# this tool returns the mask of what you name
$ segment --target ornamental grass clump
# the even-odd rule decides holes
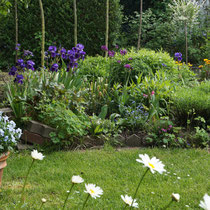
[[[19,140],[22,134],[22,130],[19,128],[16,129],[16,124],[15,122],[11,120],[11,122],[8,117],[9,116],[4,116],[2,112],[0,112],[0,154],[5,153],[9,151],[13,150],[13,149],[17,144],[17,140]]]

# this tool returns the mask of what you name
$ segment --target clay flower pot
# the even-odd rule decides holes
[[[2,178],[3,174],[3,170],[7,165],[6,160],[9,156],[10,152],[7,152],[0,155],[0,188],[1,186]]]

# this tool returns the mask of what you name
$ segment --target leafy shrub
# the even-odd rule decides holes
[[[42,108],[41,114],[39,116],[40,120],[44,123],[51,126],[56,129],[56,133],[51,133],[52,141],[55,143],[68,143],[72,142],[75,138],[83,136],[87,134],[88,126],[89,128],[90,124],[88,117],[83,113],[78,113],[76,114],[69,109],[66,108],[66,105],[61,102],[58,101],[51,104],[44,105]]]
[[[175,114],[175,115],[179,120],[182,123],[186,123],[184,124],[188,123],[186,122],[189,117],[190,110],[194,109],[196,114],[195,116],[200,116],[204,118],[207,122],[207,124],[210,123],[210,99],[209,101],[210,95],[210,81],[205,81],[207,82],[203,82],[199,85],[195,84],[197,85],[193,87],[185,87],[177,88],[177,89],[172,96],[171,99],[173,102],[173,107]]]
[[[86,52],[90,55],[94,55],[100,52],[100,47],[105,41],[105,15],[106,1],[95,0],[95,1],[83,0],[77,2],[78,24],[78,42],[84,44]],[[47,45],[53,42],[57,46],[61,45],[69,48],[74,45],[73,29],[74,25],[73,8],[73,0],[70,1],[66,0],[49,0],[47,1],[43,1],[43,5],[45,14],[46,28],[46,39],[49,43]],[[22,45],[24,49],[31,49],[39,59],[40,55],[40,39],[41,23],[39,1],[31,1],[27,10],[21,2],[18,3],[19,35],[19,41]],[[0,66],[6,66],[14,62],[14,58],[11,56],[15,47],[15,28],[14,7],[11,8],[11,13],[1,21],[0,30]],[[109,35],[110,47],[118,36],[121,23],[121,7],[118,0],[110,2],[110,33]],[[38,38],[38,41],[30,41]]]

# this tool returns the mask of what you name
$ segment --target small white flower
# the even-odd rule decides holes
[[[83,192],[88,193],[92,196],[90,197],[94,197],[92,198],[96,199],[96,197],[101,197],[99,196],[103,194],[103,190],[99,187],[94,184],[86,184],[88,185],[85,184],[86,191]]]
[[[143,155],[144,154],[139,154],[139,157],[142,159],[136,159],[136,161],[144,164],[144,167],[148,167],[153,174],[155,173],[155,171],[159,172],[161,175],[163,172],[167,172],[166,171],[164,168],[165,165],[163,164],[162,163],[160,160],[155,157],[154,156],[151,160],[147,154]]]
[[[184,205],[188,208],[189,208],[189,205]]]
[[[206,210],[210,210],[210,196],[207,194],[205,194],[203,198],[204,201],[200,201],[200,202],[199,206],[204,209]]]
[[[72,176],[72,180],[71,178],[72,183],[78,184],[84,182],[84,180],[79,176]]]
[[[38,152],[37,150],[33,150],[31,153],[32,158],[36,160],[44,160],[42,159],[46,156],[43,156],[43,154]]]
[[[177,177],[177,179],[182,179],[179,177]]]
[[[189,177],[191,175],[188,174],[187,176]]]
[[[137,204],[136,199],[133,200],[131,196],[125,195],[126,196],[121,195],[122,200],[128,205],[131,206],[132,204],[132,207],[137,208],[138,208],[138,202]]]
[[[179,202],[180,198],[180,195],[175,193],[171,193],[173,194],[171,196],[174,201]]]
[[[178,174],[174,173],[172,174],[176,175]]]
[[[44,203],[46,203],[47,200],[44,198],[43,198],[40,200]]]
[[[71,191],[67,190],[66,192],[69,193]]]
[[[151,194],[156,194],[153,192],[151,192]]]

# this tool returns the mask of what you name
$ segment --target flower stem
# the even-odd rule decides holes
[[[166,209],[172,204],[173,200],[171,200],[166,206],[161,209],[164,210]]]
[[[41,210],[43,205],[43,202],[42,202],[40,207],[39,210]]]
[[[143,179],[149,170],[149,168],[147,168],[147,169],[141,178],[139,183],[137,187],[134,195],[132,199],[132,202],[130,208],[131,209],[135,198],[141,183],[143,180]]]
[[[27,173],[23,187],[21,194],[21,202],[25,201],[24,200],[24,192],[27,181],[28,177],[32,167],[35,160],[34,158],[33,160],[30,167],[29,168],[28,172]]]
[[[126,203],[123,209],[124,210],[126,209],[127,205]]]
[[[74,183],[72,183],[72,185],[68,193],[63,206],[63,209],[65,209],[65,206],[69,196],[71,192],[74,185]]]
[[[83,210],[90,196],[90,194],[88,194],[88,195],[83,205],[83,206],[82,210]]]

